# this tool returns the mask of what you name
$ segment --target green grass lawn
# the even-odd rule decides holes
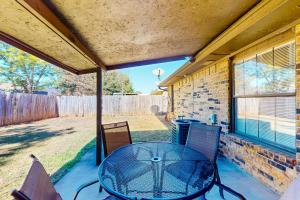
[[[9,126],[0,128],[0,199],[10,199],[10,193],[13,188],[19,188],[31,164],[30,154],[36,155],[41,161],[46,168],[47,172],[51,174],[51,178],[53,182],[57,182],[87,151],[95,147],[95,117],[78,118],[74,117],[67,117],[65,118],[59,118],[51,119],[25,124]],[[106,123],[128,120],[132,134],[133,142],[144,141],[168,141],[170,137],[167,124],[162,119],[155,116],[148,115],[144,116],[124,116],[104,117],[103,121]]]

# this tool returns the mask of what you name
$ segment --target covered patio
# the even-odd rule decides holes
[[[189,58],[188,62],[159,85],[168,89],[169,100],[168,121],[182,115],[188,118],[195,118],[208,125],[222,127],[220,151],[223,156],[218,160],[222,182],[246,196],[247,199],[278,199],[286,190],[300,170],[300,145],[298,131],[299,109],[299,77],[296,71],[299,67],[300,59],[300,2],[296,0],[246,0],[239,4],[235,0],[213,1],[188,1],[176,0],[171,2],[165,1],[91,1],[53,0],[49,1],[27,0],[3,1],[0,6],[0,39],[5,42],[30,53],[48,62],[78,75],[97,72],[97,119],[96,150],[87,154],[55,187],[64,199],[69,199],[75,188],[88,179],[97,176],[97,166],[101,164],[103,155],[103,135],[101,131],[102,119],[102,71],[141,66]],[[236,111],[239,98],[251,99],[260,94],[259,98],[279,98],[278,93],[281,98],[290,97],[292,104],[285,107],[281,104],[278,109],[292,108],[294,114],[285,121],[290,127],[280,129],[293,134],[284,145],[277,145],[275,130],[275,142],[268,143],[237,135],[241,116]],[[236,67],[241,61],[245,67],[246,60],[254,56],[255,62],[270,66],[277,66],[275,56],[280,57],[278,65],[290,66],[294,79],[287,84],[295,86],[286,92],[273,93],[237,94]],[[98,193],[98,185],[94,185],[81,194],[83,199],[101,199],[106,197],[106,192]],[[205,196],[209,199],[219,199],[219,191],[215,187]],[[273,58],[268,55],[259,60],[261,54],[271,49]],[[261,162],[261,168],[250,162],[252,159]],[[293,43],[276,54],[278,47]],[[288,58],[280,58],[282,54],[288,54]],[[243,75],[243,89],[245,90],[245,76]],[[256,114],[249,108],[251,114],[256,118]],[[274,111],[274,119],[280,118]]]
[[[232,163],[225,158],[219,158],[218,165],[223,183],[236,190],[244,194],[247,199],[263,200],[267,199],[270,200],[274,200],[279,199],[279,195],[274,192],[269,188],[261,183],[249,174]],[[74,194],[79,186],[82,185],[77,181],[87,182],[93,179],[98,170],[97,166],[94,165],[94,160],[95,152],[94,150],[87,153],[79,163],[64,177],[54,186],[61,195],[62,195],[63,199],[72,199]],[[105,199],[108,195],[106,192],[98,193],[99,183],[90,187],[83,191],[79,194],[78,199]],[[218,188],[216,185],[206,196],[207,199],[220,200],[222,199],[219,194]],[[225,193],[225,199],[237,199],[230,196]]]

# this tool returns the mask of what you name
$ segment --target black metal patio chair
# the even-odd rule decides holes
[[[62,198],[58,192],[55,189],[51,181],[49,176],[40,162],[34,155],[31,155],[31,158],[33,158],[33,162],[31,167],[22,185],[20,190],[13,190],[11,194],[14,198],[16,200],[62,200]],[[85,188],[98,182],[98,180],[94,181],[92,181],[81,186],[77,190],[73,199],[76,200],[80,191]],[[119,199],[113,196],[109,196],[103,199],[104,200],[116,200]]]
[[[224,190],[237,197],[242,200],[246,198],[240,194],[228,187],[222,184],[219,174],[217,163],[216,161],[218,152],[220,136],[221,131],[221,127],[202,124],[200,123],[191,123],[189,129],[187,141],[186,146],[200,152],[208,158],[215,166],[215,177],[214,184],[219,187],[219,192],[222,198],[224,198],[224,194],[223,190]],[[191,178],[187,176],[179,176],[178,171],[172,170],[178,168],[174,165],[184,165],[184,163],[176,162],[166,166],[166,171],[176,177],[181,177],[187,179],[183,181],[187,181]]]

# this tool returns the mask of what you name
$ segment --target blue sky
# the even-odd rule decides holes
[[[118,70],[128,75],[135,91],[139,91],[143,93],[144,94],[148,94],[152,91],[156,89],[157,89],[157,87],[156,83],[158,80],[157,76],[153,75],[152,71],[157,68],[160,68],[164,70],[164,74],[161,76],[161,80],[165,79],[184,64],[184,63],[188,61],[188,58],[182,60],[163,63],[148,65]]]

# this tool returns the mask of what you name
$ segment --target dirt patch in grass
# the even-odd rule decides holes
[[[53,182],[57,182],[60,178],[68,172],[70,168],[76,164],[86,152],[95,146],[95,117],[65,117],[59,118],[51,119],[25,124],[3,127],[0,128],[0,199],[10,199],[10,193],[13,188],[19,188],[28,171],[31,164],[30,154],[36,155],[41,161],[45,167],[48,173],[52,174],[51,178]],[[164,122],[163,118],[151,115],[145,116],[105,116],[103,119],[104,123],[123,121],[128,121],[132,134],[133,142],[146,141],[167,141],[171,138],[168,129],[168,124]]]

